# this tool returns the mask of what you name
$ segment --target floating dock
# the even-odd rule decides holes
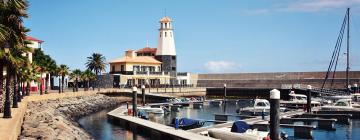
[[[123,114],[126,112],[126,108],[120,107],[108,113],[108,119],[113,122],[121,125],[122,127],[131,129],[134,132],[148,132],[152,140],[153,139],[163,139],[172,140],[170,139],[179,140],[214,140],[216,139],[206,136],[199,135],[191,132],[190,132],[179,129],[175,129],[172,127],[153,122],[139,118]]]

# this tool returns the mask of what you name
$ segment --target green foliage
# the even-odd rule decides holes
[[[80,69],[75,69],[75,71],[74,69],[70,75],[70,79],[79,79],[81,77],[82,73]]]
[[[106,65],[106,60],[105,56],[101,55],[103,54],[98,53],[94,53],[89,57],[87,57],[86,67],[90,70],[96,72],[94,73],[98,75],[101,71],[105,71]]]
[[[81,78],[83,81],[89,81],[96,80],[96,76],[93,72],[89,70],[86,70],[82,73]]]

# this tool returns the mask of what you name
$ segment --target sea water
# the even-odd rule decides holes
[[[128,140],[135,139],[140,140],[149,139],[149,136],[140,133],[136,134],[117,125],[111,124],[107,119],[106,113],[112,110],[108,109],[80,118],[78,121],[81,126],[96,139],[101,140],[109,140],[113,139],[120,140]],[[214,120],[214,114],[219,113],[223,113],[223,107],[225,106],[219,105],[220,106],[212,105],[204,105],[202,109],[194,109],[189,107],[185,107],[181,108],[179,112],[173,112],[166,114],[162,115],[152,114],[149,115],[150,120],[159,123],[167,125],[170,124],[172,119],[176,117],[181,118],[185,117],[188,118],[206,120]],[[360,140],[360,120],[352,120],[350,125],[335,124],[336,131],[317,130],[313,130],[314,139],[319,140]],[[238,103],[234,102],[227,102],[226,107],[226,114],[236,114],[236,109],[247,105],[242,102]],[[280,129],[288,134],[290,139],[298,139],[294,138],[293,129],[285,128]],[[229,117],[229,120],[236,120],[241,119],[236,117]],[[215,125],[211,122],[207,122],[204,126]]]

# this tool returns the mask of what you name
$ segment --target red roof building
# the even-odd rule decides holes
[[[39,43],[43,43],[44,41],[38,39],[30,36],[26,36],[26,40],[38,42]]]
[[[157,49],[158,48],[154,48],[146,47],[141,49],[140,49],[136,51],[138,57],[139,56],[155,56]]]

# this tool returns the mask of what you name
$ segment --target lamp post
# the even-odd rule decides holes
[[[6,82],[5,89],[6,87],[5,92],[6,90],[5,95],[4,112],[3,118],[9,118],[13,117],[11,116],[11,112],[10,103],[11,105],[10,98],[10,79],[9,72],[10,74],[9,66],[7,66],[6,69]],[[7,55],[9,52],[10,47],[8,43],[4,46],[4,50]]]
[[[228,85],[225,84],[223,85],[224,89],[224,94],[223,101],[224,105],[223,109],[224,115],[226,112],[226,86]]]

